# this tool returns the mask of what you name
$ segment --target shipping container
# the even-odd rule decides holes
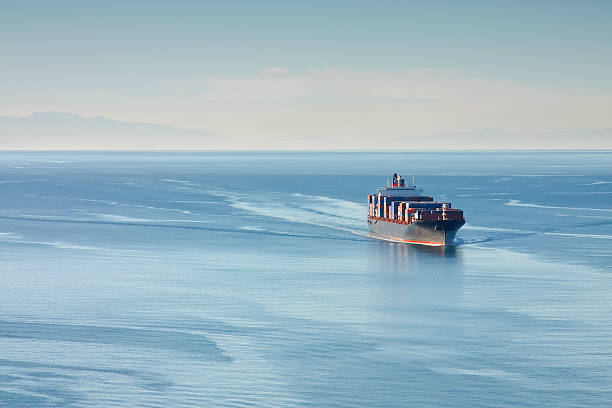
[[[436,202],[409,202],[408,204],[409,208],[431,209],[433,209],[442,208],[443,204],[444,203]]]
[[[383,217],[386,218],[388,217],[388,198],[389,197],[385,196],[383,198]]]
[[[396,201],[392,201],[391,204],[390,208],[391,206],[390,218],[393,219],[397,219],[400,212],[399,211],[399,207],[401,203],[401,202]]]

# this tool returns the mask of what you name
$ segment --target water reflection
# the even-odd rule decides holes
[[[369,245],[369,269],[380,281],[380,291],[376,296],[393,311],[404,313],[407,307],[411,309],[431,306],[435,304],[439,307],[451,307],[462,299],[463,276],[463,247],[433,247],[372,240]]]
[[[445,266],[449,268],[460,267],[462,258],[462,248],[455,246],[429,246],[398,243],[376,240],[372,240],[369,245],[370,253],[370,260],[375,260],[377,264],[381,266],[383,270],[397,272],[408,272],[413,273],[425,265],[434,266],[438,268]]]

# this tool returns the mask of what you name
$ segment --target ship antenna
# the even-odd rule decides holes
[[[391,186],[390,185],[390,182],[388,177],[387,179],[387,187]]]
[[[412,183],[414,186],[415,184],[415,177],[413,174],[412,180],[413,178]]]

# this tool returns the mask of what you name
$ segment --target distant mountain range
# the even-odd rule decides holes
[[[205,129],[182,129],[170,126],[147,123],[132,123],[113,120],[99,116],[89,118],[70,113],[51,112],[37,112],[29,116],[20,117],[0,116],[0,150],[21,149],[31,150],[56,149],[63,150],[80,149],[103,150],[123,149],[144,150],[215,149],[239,148],[242,146],[232,145],[225,137]],[[393,145],[400,149],[431,150],[480,150],[565,149],[569,150],[586,149],[612,149],[612,128],[602,129],[579,129],[551,132],[509,132],[496,129],[484,129],[468,132],[446,132],[400,138],[396,138]],[[316,137],[307,140],[297,139],[288,139],[294,142],[295,146],[284,144],[287,148],[300,149],[304,143],[311,148]],[[359,149],[361,146],[346,146],[345,149]],[[320,148],[324,149],[330,144],[322,142]]]
[[[100,116],[89,118],[70,113],[60,113],[51,111],[35,113],[29,116],[20,117],[0,116],[0,149],[154,149],[206,149],[218,147],[224,142],[225,138],[208,130],[202,129],[181,129],[170,126],[147,123],[132,123],[108,119]]]
[[[496,149],[505,150],[555,149],[568,150],[601,149],[612,149],[612,128],[596,129],[578,129],[549,132],[508,132],[490,128],[469,132],[453,132],[433,133],[426,136],[428,146],[433,145],[440,146],[440,149],[448,149],[452,150],[463,149],[473,150],[478,149],[492,150]]]

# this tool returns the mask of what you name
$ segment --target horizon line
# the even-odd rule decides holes
[[[343,152],[352,153],[391,153],[446,152],[450,153],[471,152],[612,152],[612,148],[600,149],[579,149],[567,148],[553,149],[545,148],[505,149],[426,149],[412,150],[398,149],[394,150],[376,149],[81,149],[77,148],[73,149],[6,149],[0,148],[0,152],[110,152],[140,152],[145,153],[149,152],[153,153],[174,152],[180,153],[199,152],[240,152],[244,153],[249,152],[276,152],[297,153],[301,152],[324,153],[328,152],[331,153]]]

